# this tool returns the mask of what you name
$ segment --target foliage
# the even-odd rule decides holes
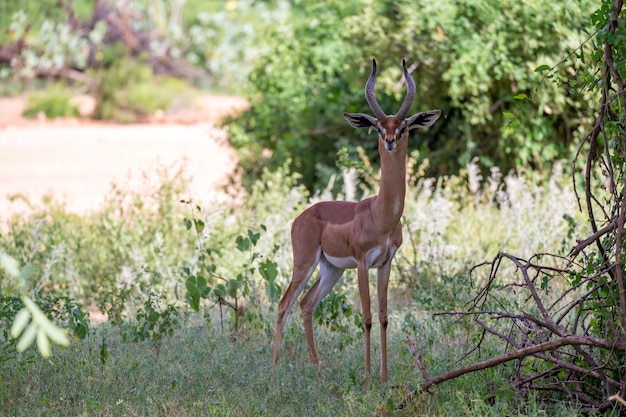
[[[271,50],[261,58],[249,78],[254,88],[250,94],[252,106],[249,112],[230,128],[233,146],[241,150],[240,163],[248,174],[246,178],[253,179],[261,175],[260,167],[281,165],[286,158],[291,161],[290,170],[299,173],[304,183],[311,187],[318,179],[316,169],[316,163],[328,163],[334,160],[338,146],[347,144],[347,138],[354,133],[345,127],[340,118],[341,112],[356,108],[354,97],[362,98],[362,94],[352,94],[354,89],[362,90],[362,86],[353,81],[355,75],[347,63],[357,61],[361,51],[349,41],[351,31],[337,28],[358,10],[360,2],[344,2],[310,3],[306,2],[301,5],[303,17],[290,24],[277,26],[271,37]],[[261,164],[257,158],[263,155],[267,155]],[[319,179],[318,184],[328,179]],[[306,16],[317,16],[307,20]]]
[[[264,2],[248,1],[237,1],[225,2],[224,7],[214,11],[205,2],[195,1],[188,1],[185,8],[188,19],[180,33],[185,33],[180,44],[181,54],[187,58],[190,62],[203,68],[212,75],[215,87],[233,90],[239,93],[245,90],[245,85],[248,75],[260,57],[267,52],[266,39],[273,34],[273,28],[285,24],[291,13],[286,0]]]
[[[30,398],[36,398],[38,406],[67,410],[105,405],[113,410],[138,407],[148,408],[165,403],[188,414],[232,409],[248,397],[251,407],[271,414],[278,403],[300,415],[312,409],[323,415],[349,409],[370,416],[373,409],[399,413],[394,406],[416,387],[414,360],[406,351],[403,332],[417,331],[427,343],[433,372],[456,360],[460,348],[468,347],[465,330],[441,326],[428,317],[429,313],[467,302],[472,288],[486,278],[483,273],[467,278],[467,266],[495,253],[499,247],[526,253],[545,246],[570,246],[584,225],[573,209],[576,198],[558,168],[546,179],[530,174],[481,176],[477,162],[467,166],[461,175],[439,180],[424,178],[424,162],[414,153],[408,166],[411,174],[405,210],[405,242],[395,260],[390,299],[390,369],[395,389],[379,390],[373,378],[373,390],[362,392],[362,322],[355,276],[349,271],[316,312],[316,333],[323,367],[317,372],[308,366],[302,325],[295,312],[285,331],[283,360],[275,371],[282,381],[313,390],[285,397],[281,383],[269,381],[270,346],[275,322],[275,303],[290,279],[292,257],[289,236],[291,220],[310,203],[331,197],[332,185],[311,196],[286,166],[274,171],[266,170],[240,203],[180,202],[188,181],[179,165],[152,168],[155,175],[144,173],[112,186],[101,208],[82,215],[72,214],[52,198],[34,206],[32,215],[7,219],[0,236],[0,246],[34,273],[29,284],[40,289],[39,303],[45,311],[67,312],[71,301],[46,304],[42,301],[53,292],[59,300],[66,296],[97,307],[108,316],[109,323],[98,325],[83,323],[84,340],[76,340],[44,371],[39,363],[23,361],[24,356],[6,356],[4,369],[22,368],[19,378],[1,379],[0,395],[11,410],[31,410]],[[496,410],[504,412],[511,403],[523,409],[526,401],[503,389],[509,373],[494,369],[487,379],[503,383],[484,384],[484,376],[438,388],[439,397],[408,405],[407,416],[426,408],[431,415],[439,413],[440,402],[457,401],[456,390],[474,399],[461,404],[469,411],[462,412],[450,405],[441,415],[471,415],[471,410],[482,410],[480,399],[494,397]],[[346,169],[343,196],[370,189],[377,179],[365,154]],[[55,369],[55,384],[36,386],[37,395],[20,397],[23,378]],[[139,404],[125,394],[144,387],[153,404]],[[95,379],[104,385],[93,385],[101,399],[82,394],[80,387]],[[8,308],[5,322],[11,323],[21,304]],[[572,225],[562,215],[567,214],[577,223],[570,237],[562,237]],[[529,416],[546,405],[528,404]],[[332,396],[332,402],[320,404],[317,395]],[[1,344],[3,351],[15,352],[5,339]],[[56,321],[74,329],[66,318]],[[69,377],[64,369],[80,369]],[[3,287],[8,278],[0,274]],[[206,392],[214,392],[208,403]],[[58,400],[73,397],[75,402]]]
[[[186,290],[185,299],[192,309],[199,312],[202,299],[211,300],[213,306],[219,306],[221,320],[223,316],[221,308],[226,307],[232,310],[234,333],[240,330],[240,319],[245,318],[250,325],[260,329],[265,328],[267,323],[263,319],[262,310],[259,305],[268,303],[262,303],[262,292],[257,288],[259,279],[254,276],[258,274],[262,279],[265,289],[264,293],[272,311],[280,296],[282,290],[276,280],[278,273],[277,264],[269,258],[263,259],[262,255],[254,250],[261,236],[261,232],[254,232],[248,228],[246,235],[238,235],[235,240],[237,251],[245,257],[239,273],[234,277],[222,276],[217,265],[219,258],[214,255],[214,251],[204,243],[202,233],[205,225],[202,220],[195,217],[195,211],[201,212],[200,206],[196,206],[195,210],[191,210],[192,218],[185,218],[185,223],[187,230],[193,230],[198,240],[198,244],[200,269],[193,275],[191,267],[183,267],[183,274]],[[264,232],[268,229],[261,223],[260,228]],[[220,328],[224,329],[224,324],[222,320]],[[279,248],[275,247],[274,252]]]
[[[177,203],[178,196],[185,191],[188,181],[181,166],[166,167],[155,165],[151,173],[138,174],[124,183],[112,184],[101,209],[81,216],[68,212],[63,205],[50,197],[26,216],[8,219],[5,230],[0,236],[0,245],[7,253],[20,260],[33,269],[41,272],[41,281],[35,284],[46,290],[54,289],[61,295],[96,303],[105,310],[113,307],[108,300],[112,294],[119,294],[137,289],[141,283],[152,283],[157,290],[172,290],[176,283],[163,284],[182,263],[185,256],[193,250],[193,242],[184,238],[182,221],[183,212]],[[165,240],[165,236],[178,237],[175,241]]]
[[[270,50],[259,61],[251,75],[250,110],[231,126],[232,142],[239,151],[243,167],[251,177],[258,173],[259,166],[278,166],[286,156],[291,159],[290,169],[303,175],[302,181],[313,191],[328,183],[328,167],[334,165],[337,151],[346,145],[352,156],[358,144],[363,144],[370,159],[376,155],[375,136],[352,130],[342,119],[341,113],[368,111],[362,92],[373,56],[378,60],[380,71],[375,95],[389,114],[396,111],[406,89],[401,79],[400,57],[406,57],[417,83],[416,111],[441,107],[445,116],[444,120],[411,141],[411,146],[432,162],[427,173],[433,175],[456,172],[477,156],[487,168],[498,165],[505,173],[515,167],[549,167],[554,160],[565,157],[571,143],[582,135],[591,122],[587,113],[591,98],[587,91],[571,82],[582,66],[568,54],[575,50],[583,56],[588,48],[576,50],[584,38],[585,22],[593,4],[591,0],[555,4],[538,1],[522,2],[478,1],[421,1],[377,2],[356,0],[349,2],[297,2],[298,11],[288,25],[278,25],[270,38]],[[561,83],[539,85],[545,74],[533,70],[546,62],[555,64],[563,59],[563,63],[554,75]],[[505,113],[525,117],[525,123],[512,130]]]
[[[190,83],[216,90],[240,91],[253,63],[265,49],[256,42],[271,27],[285,19],[287,13],[286,2],[233,2],[226,4],[198,1],[143,0],[128,2],[99,1],[95,3],[82,0],[58,2],[27,0],[18,4],[2,4],[0,16],[0,79],[11,80],[2,91],[6,94],[32,88],[36,78],[68,80],[76,89],[93,96],[97,102],[93,118],[127,123],[141,121],[167,111],[175,99],[184,100],[191,96]],[[32,118],[42,111],[49,117],[76,116],[76,111],[56,87],[51,91],[35,94],[27,116]]]
[[[188,88],[184,82],[170,77],[155,77],[147,65],[140,60],[132,59],[120,59],[114,52],[110,62],[98,70],[91,72],[96,83],[94,94],[97,104],[92,117],[99,119],[114,120],[120,122],[135,122],[147,116],[152,116],[158,111],[164,112],[169,108],[175,98],[191,94]]]
[[[13,360],[0,367],[0,400],[6,413],[20,417],[41,413],[52,416],[88,414],[112,415],[140,413],[152,415],[171,414],[183,416],[226,415],[265,415],[370,416],[374,415],[455,417],[462,416],[543,416],[566,417],[577,415],[577,411],[560,404],[545,405],[533,397],[521,398],[512,391],[503,370],[493,370],[484,375],[453,382],[421,397],[400,411],[394,407],[416,383],[413,371],[414,358],[407,354],[402,333],[392,331],[389,338],[390,361],[393,384],[382,388],[373,377],[370,389],[363,389],[364,379],[361,370],[363,356],[360,336],[339,351],[336,344],[336,333],[321,328],[316,334],[323,366],[318,369],[306,364],[306,345],[303,332],[288,332],[290,351],[283,356],[284,364],[271,371],[271,346],[266,338],[257,334],[250,337],[233,339],[216,329],[204,329],[201,317],[191,317],[181,329],[163,340],[160,359],[155,361],[150,342],[124,342],[118,332],[106,324],[98,327],[96,336],[76,344],[55,356],[52,362],[38,361],[21,365]],[[458,359],[457,350],[464,339],[462,334],[451,334],[449,330],[426,321],[421,328],[423,336],[433,340],[433,348],[429,353],[434,364],[444,365]],[[106,362],[101,363],[100,340],[104,336],[108,342]]]
[[[586,110],[592,102],[589,73],[583,78],[584,60],[592,46],[583,42],[593,28],[587,23],[594,1],[590,0],[552,4],[538,1],[514,2],[468,0],[375,2],[368,0],[310,2],[296,1],[206,3],[193,0],[182,2],[147,0],[114,5],[111,16],[127,16],[132,42],[125,40],[106,18],[100,16],[84,1],[71,2],[77,14],[72,21],[68,11],[46,0],[38,17],[30,0],[19,10],[16,5],[4,5],[11,19],[10,42],[28,35],[21,55],[2,71],[5,77],[28,80],[37,75],[67,76],[93,90],[100,100],[96,117],[131,121],[167,107],[171,94],[180,93],[179,87],[166,80],[167,88],[151,88],[151,84],[164,82],[156,73],[170,73],[247,93],[253,107],[230,128],[249,186],[262,174],[261,165],[276,168],[288,157],[291,172],[300,172],[303,183],[312,191],[328,183],[338,150],[345,146],[353,157],[358,144],[369,143],[365,150],[370,159],[375,156],[375,138],[352,129],[340,118],[343,111],[367,111],[361,92],[373,56],[382,64],[376,93],[384,109],[394,112],[405,92],[400,77],[399,57],[407,56],[418,85],[418,109],[441,107],[446,118],[410,145],[431,161],[428,174],[455,173],[478,155],[486,169],[497,165],[505,172],[518,167],[548,168],[553,161],[564,157],[592,122]],[[91,17],[97,24],[85,24]],[[551,78],[555,83],[540,82]]]
[[[132,334],[135,341],[149,340],[153,344],[157,358],[159,357],[164,336],[172,336],[175,329],[179,328],[180,324],[180,308],[173,304],[163,305],[163,294],[159,294],[148,288],[148,299],[144,302],[143,307],[139,308],[136,315],[136,321],[132,329]]]
[[[28,19],[33,25],[38,27],[42,25],[44,21],[59,21],[66,17],[66,11],[62,8],[57,0],[24,0],[26,1],[14,2],[7,1],[0,4],[0,43],[4,44],[17,39],[16,33],[12,31],[11,25],[15,20],[15,14],[18,13],[28,17]],[[93,6],[93,0],[73,0],[72,3],[78,16],[82,18],[87,18]]]
[[[15,4],[3,3],[0,7],[0,45],[8,45],[23,40],[18,56],[0,69],[0,77],[9,77],[17,81],[29,80],[38,75],[67,76],[74,71],[69,77],[83,83],[90,84],[88,79],[79,72],[101,68],[103,56],[110,47],[122,46],[115,58],[121,60],[148,54],[151,59],[141,63],[156,74],[170,74],[219,89],[240,90],[253,64],[266,49],[257,40],[267,37],[270,28],[284,21],[290,14],[286,1],[266,2],[205,2],[201,0],[172,1],[166,0],[144,0],[125,2],[76,0],[69,2],[26,0]]]
[[[465,165],[475,156],[479,156],[487,166],[496,165],[506,172],[512,167],[535,167],[544,168],[554,161],[568,155],[569,146],[584,133],[590,122],[586,110],[593,97],[568,81],[581,71],[582,64],[569,55],[575,51],[582,56],[590,51],[583,42],[589,16],[595,1],[582,1],[554,4],[543,2],[483,2],[479,1],[449,2],[426,1],[421,4],[402,2],[399,14],[407,17],[406,28],[399,37],[407,46],[408,56],[424,57],[425,64],[418,68],[416,75],[419,79],[434,81],[434,89],[440,101],[448,104],[449,123],[440,134],[446,143],[436,147],[442,158],[430,158],[439,169],[449,155],[457,155],[458,161]],[[515,101],[530,97],[524,104],[527,117],[518,129],[509,129],[505,112],[519,107]],[[542,84],[544,74],[534,70],[542,64],[555,64],[560,62],[559,69],[554,75],[561,82]],[[433,84],[421,83],[422,90],[433,90]],[[418,31],[410,31],[414,27],[419,27]]]
[[[36,339],[39,352],[43,357],[47,358],[51,356],[51,344],[63,346],[68,346],[69,340],[65,331],[61,329],[51,322],[41,309],[31,298],[28,293],[24,277],[32,272],[27,269],[20,270],[17,261],[4,252],[0,252],[0,266],[9,277],[8,285],[0,296],[1,304],[6,306],[5,299],[11,298],[14,292],[19,294],[23,307],[15,314],[9,335],[14,339],[20,338],[15,347],[18,352],[24,352]],[[0,320],[5,322],[8,317],[3,314],[12,313],[11,309],[3,308]]]
[[[29,79],[37,76],[39,72],[45,75],[53,75],[67,68],[85,69],[88,63],[89,45],[101,43],[105,33],[106,27],[98,24],[94,26],[87,36],[83,36],[74,32],[69,24],[65,22],[49,20],[43,20],[36,36],[30,38],[28,43],[22,46],[19,55],[11,60],[10,68],[0,68],[0,77],[5,78],[10,77],[17,81],[23,79]],[[27,37],[31,27],[30,17],[22,10],[18,10],[12,16],[12,20],[8,28],[9,38],[12,42],[16,42]]]

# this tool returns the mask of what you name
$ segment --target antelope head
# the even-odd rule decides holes
[[[390,116],[386,115],[377,101],[374,94],[374,89],[376,78],[376,62],[373,58],[373,64],[372,71],[365,85],[365,97],[374,116],[362,113],[343,113],[344,117],[350,125],[356,128],[368,128],[370,132],[375,129],[378,133],[380,140],[388,152],[394,152],[397,148],[398,141],[403,140],[407,140],[409,132],[414,129],[423,128],[430,126],[441,116],[441,110],[432,110],[421,112],[409,117],[407,115],[413,102],[416,90],[415,83],[407,69],[405,58],[402,62],[404,76],[407,86],[407,92],[404,100],[398,112],[394,115]]]

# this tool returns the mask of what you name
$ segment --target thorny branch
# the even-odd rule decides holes
[[[455,311],[439,313],[435,316],[452,316],[458,319],[471,319],[483,332],[504,342],[507,351],[494,357],[476,361],[433,377],[429,375],[420,350],[409,338],[407,342],[424,380],[420,387],[397,405],[402,409],[412,396],[421,391],[427,391],[436,385],[469,373],[475,372],[514,361],[519,365],[515,367],[514,385],[521,389],[538,389],[537,380],[543,380],[547,384],[540,388],[563,392],[570,398],[586,404],[590,410],[603,410],[613,405],[607,398],[619,392],[622,384],[613,377],[623,371],[623,356],[626,352],[626,337],[607,330],[607,338],[592,337],[587,330],[595,318],[593,309],[587,304],[598,301],[593,291],[584,294],[582,299],[569,293],[568,280],[580,279],[577,288],[599,288],[593,284],[598,277],[594,275],[572,277],[572,271],[551,266],[545,267],[505,253],[499,253],[493,261],[482,265],[491,268],[488,282],[475,298],[467,311]],[[505,305],[505,301],[497,300],[507,285],[496,285],[496,278],[504,260],[511,261],[522,276],[523,285],[515,288],[521,298],[536,301],[515,306],[519,311],[514,313],[508,310],[487,308],[488,304]],[[551,290],[537,288],[538,277],[545,271],[554,272]],[[554,301],[544,306],[542,292],[545,297],[549,293]],[[539,366],[537,360],[552,364],[549,366]],[[599,349],[609,352],[599,359]],[[532,279],[529,270],[538,271]],[[486,338],[482,336],[477,344],[482,344]],[[577,332],[583,322],[584,331]],[[471,349],[472,353],[479,350],[477,346]],[[561,314],[567,310],[571,314]]]

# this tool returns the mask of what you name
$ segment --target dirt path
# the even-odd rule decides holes
[[[65,201],[70,211],[79,213],[98,208],[113,181],[120,181],[128,178],[129,173],[136,175],[154,170],[156,162],[166,165],[186,159],[186,172],[192,179],[188,195],[201,200],[213,198],[218,191],[218,185],[225,181],[236,165],[235,153],[227,146],[225,132],[214,127],[214,122],[225,115],[242,108],[246,105],[244,100],[236,97],[214,96],[198,98],[194,111],[167,117],[157,123],[133,125],[115,125],[72,120],[52,121],[28,121],[21,118],[23,99],[0,99],[0,221],[10,214],[27,210],[27,205],[20,201],[11,203],[7,197],[18,193],[26,196],[34,203],[40,202],[42,196],[50,193]]]

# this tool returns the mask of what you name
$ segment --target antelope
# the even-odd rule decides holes
[[[403,212],[406,189],[406,165],[409,131],[430,126],[442,115],[440,110],[430,110],[407,117],[415,96],[415,85],[403,58],[402,67],[408,91],[399,110],[395,115],[386,115],[375,98],[374,89],[376,78],[376,61],[372,60],[372,70],[365,86],[365,98],[374,116],[362,113],[343,113],[343,117],[354,128],[366,128],[377,131],[381,169],[379,193],[360,202],[340,201],[328,201],[315,204],[304,211],[294,220],[291,230],[293,257],[293,267],[292,278],[279,303],[272,366],[278,363],[283,330],[291,307],[302,291],[319,264],[319,277],[300,302],[310,360],[313,365],[319,365],[313,331],[313,314],[320,302],[333,288],[347,268],[357,268],[358,283],[365,333],[365,376],[369,376],[371,366],[370,359],[370,336],[372,321],[368,271],[372,268],[377,268],[377,285],[380,331],[380,379],[383,384],[388,381],[387,348],[386,336],[388,324],[387,303],[388,285],[392,260],[402,241],[401,217]]]

